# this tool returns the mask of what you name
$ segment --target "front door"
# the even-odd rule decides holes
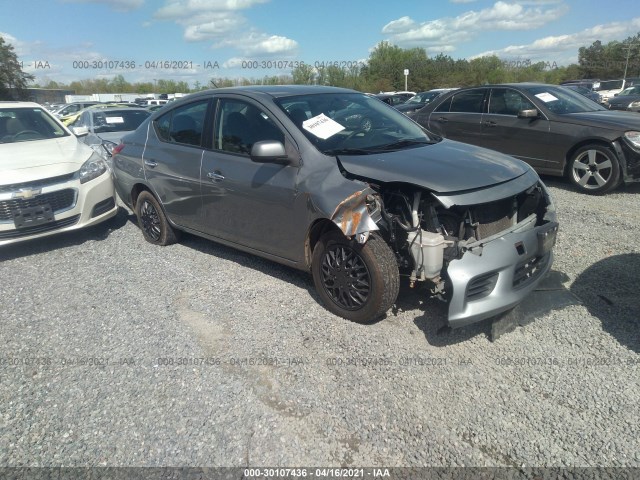
[[[229,96],[218,98],[214,122],[213,149],[204,152],[201,171],[203,214],[203,231],[211,235],[274,255],[294,260],[296,249],[294,229],[299,228],[299,212],[294,212],[294,201],[296,197],[296,181],[299,167],[274,163],[256,163],[250,159],[251,148],[256,141],[275,140],[287,145],[288,149],[294,148],[291,140],[267,109],[257,103],[244,98]]]

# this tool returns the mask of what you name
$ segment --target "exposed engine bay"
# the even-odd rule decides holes
[[[517,195],[488,203],[446,208],[429,191],[405,185],[379,185],[368,183],[378,195],[368,195],[366,201],[368,213],[378,227],[381,234],[396,254],[401,275],[408,276],[412,287],[418,282],[429,282],[433,294],[446,294],[444,269],[452,260],[461,258],[466,251],[481,256],[483,244],[512,230],[525,231],[547,223],[545,217],[549,200],[540,183],[534,185]]]

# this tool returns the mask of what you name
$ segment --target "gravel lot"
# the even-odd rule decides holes
[[[396,312],[372,326],[355,325],[330,314],[319,304],[309,275],[188,235],[177,245],[161,248],[147,244],[125,209],[112,221],[87,231],[0,249],[0,310],[3,319],[0,329],[0,466],[303,466],[639,466],[640,282],[640,184],[600,198],[577,194],[563,181],[546,178],[556,202],[561,225],[554,268],[548,284],[515,313],[527,324],[490,342],[490,321],[453,332],[442,329],[446,308],[436,301],[422,302],[420,294],[403,287]]]

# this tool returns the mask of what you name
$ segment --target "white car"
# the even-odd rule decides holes
[[[95,225],[116,215],[118,210],[111,172],[105,161],[90,147],[80,142],[71,132],[40,105],[29,102],[0,102],[0,245],[38,238],[57,233]]]

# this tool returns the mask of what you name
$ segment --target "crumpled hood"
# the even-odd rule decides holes
[[[68,174],[78,171],[84,162],[90,158],[93,152],[91,148],[79,142],[75,136],[70,135],[61,138],[20,142],[14,143],[0,144],[0,184],[6,185],[31,181]]]
[[[354,175],[384,182],[402,182],[416,185],[441,193],[458,192],[486,187],[509,181],[521,176],[531,169],[527,164],[512,157],[490,150],[458,142],[443,139],[440,143],[414,148],[408,148],[400,151],[367,155],[339,155],[339,161],[348,172]]]

